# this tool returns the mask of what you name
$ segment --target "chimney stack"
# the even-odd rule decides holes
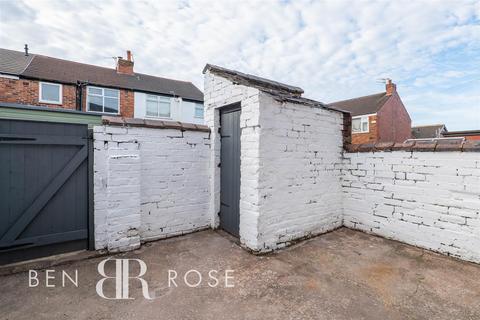
[[[386,95],[389,96],[396,92],[396,84],[392,83],[392,81],[391,79],[387,79],[386,82]]]
[[[127,59],[123,59],[123,57],[118,57],[117,60],[117,68],[116,66],[117,73],[132,75],[134,74],[133,68],[134,66],[133,58],[132,54],[130,50],[127,50]]]

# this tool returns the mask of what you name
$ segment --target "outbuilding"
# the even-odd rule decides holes
[[[213,227],[220,227],[240,239],[244,246],[255,252],[264,252],[285,246],[295,240],[323,233],[342,226],[342,192],[340,176],[344,139],[349,139],[350,125],[350,115],[320,102],[301,97],[304,89],[208,64],[204,69],[205,79],[205,119],[212,132],[211,187],[211,213],[214,217]]]

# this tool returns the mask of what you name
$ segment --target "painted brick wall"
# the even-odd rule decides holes
[[[367,133],[352,133],[352,144],[357,144],[374,143],[378,141],[378,132],[377,119],[377,115],[373,115],[369,116],[369,132]]]
[[[216,228],[219,224],[220,198],[220,169],[218,165],[220,161],[220,137],[218,131],[220,124],[220,117],[219,108],[234,103],[240,102],[242,108],[240,117],[241,135],[241,157],[240,218],[240,240],[242,244],[254,250],[258,249],[258,220],[259,212],[258,173],[260,167],[258,154],[259,150],[259,94],[258,89],[241,85],[236,85],[226,79],[215,75],[207,71],[205,75],[204,90],[205,124],[212,129],[212,145],[210,179],[212,193],[210,199],[209,213],[211,217],[211,227]]]
[[[94,130],[94,169],[95,213],[95,240],[97,249],[106,248],[111,251],[132,249],[138,247],[141,241],[157,239],[190,232],[209,227],[212,222],[208,213],[210,196],[210,142],[209,133],[205,132],[130,127],[96,126]]]
[[[341,113],[289,103],[285,104],[274,100],[269,95],[254,88],[235,84],[228,80],[207,71],[205,77],[205,119],[213,134],[212,177],[212,191],[211,213],[213,217],[212,227],[218,227],[218,220],[220,189],[220,170],[218,166],[220,159],[220,140],[218,135],[219,121],[219,108],[237,102],[241,102],[241,147],[240,228],[240,242],[253,251],[266,251],[285,246],[289,241],[310,235],[321,233],[342,225],[340,170],[333,165],[339,162],[341,157],[343,120]]]
[[[42,103],[39,102],[39,81],[26,79],[12,79],[0,77],[0,101],[3,102],[25,104],[37,106],[43,106],[55,108],[76,109],[76,86],[72,85],[62,84],[62,105]],[[122,90],[120,92],[120,115],[129,118],[134,118],[134,92],[131,90]],[[82,110],[86,112],[86,90],[83,88],[83,95]]]
[[[480,158],[476,152],[415,152],[395,151],[387,152],[345,153],[342,174],[342,182],[344,193],[344,222],[345,226],[390,238],[471,261],[480,262]]]
[[[341,161],[343,141],[342,131],[343,127],[343,117],[341,113],[299,104],[278,102],[263,92],[260,96],[260,128],[259,132],[260,146],[260,166],[258,187],[259,191],[259,250],[272,250],[286,245],[293,240],[326,232],[342,226],[342,190],[340,180],[341,170],[334,164]]]

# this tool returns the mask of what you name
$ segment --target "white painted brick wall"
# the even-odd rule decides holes
[[[392,152],[360,153],[345,153],[344,166],[342,173],[342,182],[344,194],[344,224],[348,227],[365,231],[471,261],[480,262],[480,158],[478,153],[471,152],[413,152],[396,151]]]
[[[258,201],[259,139],[258,135],[259,105],[259,91],[254,88],[234,84],[228,80],[217,76],[207,71],[205,75],[204,92],[205,122],[211,129],[212,134],[211,139],[212,143],[211,166],[210,170],[211,178],[211,188],[212,192],[210,200],[210,214],[213,228],[218,227],[220,206],[220,169],[218,165],[220,161],[220,137],[218,131],[220,124],[219,108],[234,103],[241,102],[242,109],[240,118],[241,134],[241,151],[240,224],[240,240],[246,246],[254,250],[258,248],[258,230],[257,226],[259,213]]]
[[[169,129],[138,128],[99,126],[94,128],[94,162],[95,218],[95,241],[97,250],[106,248],[110,251],[131,249],[139,246],[142,240],[151,240],[186,233],[205,228],[210,226],[209,206],[210,192],[209,172],[210,168],[210,142],[209,133],[194,131],[182,131]]]
[[[241,103],[241,152],[240,241],[254,251],[266,251],[282,247],[293,240],[325,232],[342,225],[480,263],[480,158],[478,153],[456,152],[403,152],[342,153],[342,113],[290,103],[281,103],[257,89],[235,84],[207,71],[205,78],[205,121],[213,132],[209,133],[163,129],[131,128],[100,126],[94,128],[95,237],[97,249],[126,250],[138,247],[141,241],[171,236],[209,227],[218,227],[220,203],[220,167],[219,108],[237,102]]]
[[[333,165],[341,161],[342,130],[342,115],[336,112],[288,103],[284,104],[275,101],[268,95],[254,88],[234,84],[230,81],[207,71],[205,77],[205,123],[211,128],[213,148],[211,173],[213,178],[211,188],[214,192],[211,198],[212,227],[218,227],[218,213],[220,209],[220,170],[217,165],[220,161],[219,114],[218,108],[241,101],[241,156],[240,219],[240,240],[247,247],[256,251],[266,251],[284,246],[291,240],[327,231],[342,225],[341,185],[339,176],[340,170]]]
[[[341,162],[343,140],[342,136],[343,118],[342,113],[298,104],[277,102],[270,95],[261,93],[260,98],[260,167],[258,184],[260,213],[258,226],[260,250],[270,250],[284,246],[293,240],[326,232],[342,226],[342,190],[340,180],[340,169],[333,164]]]

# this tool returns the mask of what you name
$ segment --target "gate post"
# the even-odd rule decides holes
[[[94,182],[93,178],[94,172],[94,156],[93,129],[88,129],[88,136],[87,134],[88,140],[87,144],[88,146],[88,164],[87,162],[88,168],[88,250],[95,250],[94,214]]]

